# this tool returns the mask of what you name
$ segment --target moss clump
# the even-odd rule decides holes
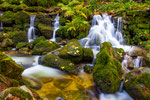
[[[135,99],[136,100],[149,100],[150,98],[150,84],[149,86],[150,80],[150,75],[149,71],[150,69],[148,68],[144,68],[145,71],[141,71],[140,69],[136,69],[126,75],[126,83],[125,81],[124,86],[126,90],[129,94],[129,95]]]
[[[15,6],[16,7],[12,10],[15,12],[25,10],[28,6],[26,4],[23,4]]]
[[[123,49],[121,48],[113,48],[114,50],[115,58],[119,60],[120,61],[122,61],[123,58],[125,53]]]
[[[23,67],[17,64],[9,57],[3,53],[0,52],[0,74],[2,74],[10,78],[15,79],[20,79],[21,77],[21,75],[24,69]]]
[[[16,45],[16,49],[19,49],[26,46],[28,44],[25,42],[20,42]]]
[[[13,98],[13,96],[18,98],[22,100],[29,99],[27,100],[32,100],[33,99],[31,95],[27,92],[21,89],[21,88],[16,87],[13,87],[9,88],[3,91],[0,96],[3,100],[6,98],[10,98],[8,97],[7,97],[10,93],[12,96]]]
[[[32,54],[36,55],[40,55],[46,53],[47,53],[60,47],[61,46],[51,41],[42,41],[38,43],[34,46]]]
[[[38,28],[42,36],[43,36],[48,39],[52,38],[53,34],[53,29],[54,31],[53,27],[46,25],[42,24],[38,24]]]
[[[4,3],[0,4],[0,11],[12,11],[15,6],[10,4],[7,2],[2,2]]]
[[[77,70],[76,71],[76,67],[71,61],[63,59],[58,56],[54,54],[48,54],[50,55],[46,55],[43,60],[42,63],[44,65],[51,67],[57,68],[65,71],[70,74],[76,74]]]
[[[44,8],[40,6],[33,6],[31,7],[27,7],[25,10],[29,12],[45,12],[45,8]]]
[[[88,62],[92,62],[94,57],[93,51],[89,48],[83,48],[83,61]]]
[[[39,42],[44,41],[46,40],[44,36],[40,36],[39,38],[34,39],[33,44],[32,42],[33,46],[34,46],[39,43]]]
[[[78,40],[72,39],[74,40],[69,41],[69,43],[63,47],[61,51],[59,52],[58,56],[65,59],[68,59],[76,63],[80,63],[78,62],[82,61],[83,55],[83,50],[81,45]]]
[[[4,39],[2,43],[2,47],[5,48],[13,45],[13,41],[11,39],[7,38],[5,39]]]

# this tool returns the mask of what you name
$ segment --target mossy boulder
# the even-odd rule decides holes
[[[7,2],[2,2],[4,3],[0,4],[0,11],[12,11],[15,6],[16,5],[12,5]]]
[[[85,65],[84,67],[84,71],[87,73],[92,73],[93,71],[93,66]]]
[[[142,68],[136,69],[125,75],[127,76],[125,78],[126,80],[124,84],[125,89],[129,94],[130,96],[136,100],[150,100],[150,84],[149,86],[150,80],[150,69],[148,68],[144,68],[140,67]]]
[[[47,66],[57,68],[65,71],[70,74],[76,74],[77,72],[76,67],[71,61],[64,59],[63,59],[58,56],[54,54],[49,54],[45,56],[42,62],[42,64]]]
[[[29,54],[29,48],[25,47],[21,48],[18,50],[19,55],[20,54]]]
[[[105,42],[100,45],[101,49],[100,53],[97,54],[96,62],[93,70],[93,77],[97,85],[100,89],[102,92],[107,93],[114,93],[119,90],[120,85],[121,81],[120,80],[122,72],[122,68],[121,63],[117,60],[115,56],[114,49],[113,49],[111,44],[107,42]]]
[[[150,52],[146,54],[143,56],[143,67],[149,67],[150,69]]]
[[[19,43],[20,42],[27,42],[28,40],[27,34],[26,31],[13,31],[15,32],[11,32],[10,35],[12,34],[13,36],[12,35],[12,40],[14,43],[15,44]],[[19,38],[22,37],[24,38]]]
[[[16,7],[12,10],[15,12],[25,10],[28,6],[25,4],[22,4],[15,6]]]
[[[54,42],[50,41],[42,41],[38,43],[34,46],[32,54],[36,55],[40,55],[45,54],[52,51],[53,50],[54,50],[60,47],[60,45]]]
[[[50,26],[42,24],[38,24],[38,29],[42,36],[43,36],[47,39],[51,39],[53,35],[53,32],[54,28]]]
[[[120,61],[122,61],[125,54],[124,50],[121,48],[113,48],[115,56],[115,58],[119,60]]]
[[[21,77],[21,75],[24,69],[23,67],[15,63],[15,61],[14,61],[9,57],[3,53],[0,52],[0,74],[1,74],[13,79],[20,79]]]
[[[74,39],[72,40],[70,40],[68,44],[63,47],[62,50],[61,49],[58,55],[60,57],[66,59],[68,59],[76,63],[78,63],[82,61],[83,55],[83,50],[81,45],[78,40]]]
[[[93,51],[89,48],[83,48],[83,61],[88,62],[92,62],[94,58],[94,56]]]
[[[25,99],[29,100],[33,100],[32,96],[30,95],[31,94],[22,89],[18,87],[12,87],[10,88],[9,88],[5,90],[0,94],[0,98],[3,100],[5,99],[9,99],[13,98],[14,99],[15,98],[23,100],[27,100]]]
[[[5,39],[4,39],[2,43],[2,47],[4,47],[5,48],[13,45],[13,41],[11,39],[7,38]]]
[[[39,38],[34,39],[33,43],[32,43],[34,47],[36,44],[37,44],[42,41],[46,41],[45,37],[44,36],[40,36]]]
[[[45,8],[44,8],[40,6],[29,6],[31,7],[26,7],[26,9],[25,10],[29,12],[45,12]]]
[[[26,46],[28,44],[25,42],[20,42],[16,45],[16,49],[19,49]]]

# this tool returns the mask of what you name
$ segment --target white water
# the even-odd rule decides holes
[[[3,29],[3,23],[4,22],[0,21],[0,31],[4,30]],[[3,13],[0,13],[0,16],[3,16]]]
[[[53,36],[51,40],[50,38],[51,41],[56,42],[56,32],[59,28],[60,27],[59,20],[59,15],[58,13],[54,20],[55,21],[54,26]]]
[[[104,42],[109,42],[113,45],[111,46],[121,46],[119,45],[123,44],[123,37],[121,33],[122,29],[121,27],[123,26],[121,24],[122,18],[118,18],[117,31],[115,31],[115,27],[114,24],[111,19],[112,19],[112,17],[107,15],[108,14],[103,14],[105,15],[100,16],[102,15],[94,15],[92,22],[92,26],[89,32],[89,35],[87,37],[80,40],[81,45],[85,48],[90,48],[92,49],[94,53],[94,57],[96,57],[96,55],[100,50],[100,44]]]
[[[138,58],[134,59],[134,67],[142,67],[142,61],[143,57],[136,57]]]
[[[30,18],[30,28],[28,30],[28,42],[32,42],[36,37],[35,32],[34,22],[36,17],[35,15],[31,15]]]

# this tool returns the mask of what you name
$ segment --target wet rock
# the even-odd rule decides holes
[[[76,63],[78,63],[82,61],[83,55],[83,50],[81,45],[78,40],[72,39],[74,40],[69,41],[69,43],[62,48],[62,51],[61,49],[58,55],[60,57],[66,59],[68,59]]]
[[[127,65],[128,65],[127,68],[130,69],[134,69],[134,62],[132,58],[133,57],[129,57]]]
[[[60,47],[61,46],[55,43],[56,42],[48,41],[42,41],[38,43],[34,46],[34,48],[32,54],[36,55],[40,55],[45,54]]]
[[[141,67],[141,68],[136,69],[125,75],[127,76],[125,78],[126,80],[124,84],[124,86],[126,90],[129,94],[130,96],[136,100],[149,100],[150,98],[150,84],[149,86],[150,80],[150,68],[145,68]]]
[[[57,68],[65,71],[69,73],[70,74],[76,74],[77,72],[76,67],[71,61],[64,59],[63,59],[58,56],[54,54],[48,54],[50,55],[46,55],[43,60],[42,63],[44,65],[51,67]]]
[[[93,51],[89,48],[83,48],[83,61],[92,63],[94,56]]]
[[[70,79],[56,79],[53,84],[54,84],[54,86],[60,89],[65,89],[66,87],[70,87],[69,86],[72,82],[74,80]]]
[[[125,54],[124,50],[121,48],[113,48],[115,53],[115,58],[119,60],[120,61],[122,61]]]
[[[19,54],[29,54],[28,50],[29,51],[30,50],[26,47],[22,48],[21,47],[18,51]]]
[[[0,52],[0,74],[2,74],[10,78],[15,79],[20,79],[21,77],[21,73],[23,72],[24,68],[16,63],[14,62],[16,61],[14,61],[9,57],[3,53]]]

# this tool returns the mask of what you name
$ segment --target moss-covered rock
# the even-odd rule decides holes
[[[56,42],[48,41],[42,41],[38,43],[34,46],[34,48],[32,54],[33,54],[36,55],[34,54],[38,55],[45,54],[60,47],[61,46],[55,43]]]
[[[2,2],[4,3],[0,4],[0,11],[12,11],[15,6],[16,5],[12,5],[7,2]]]
[[[15,6],[16,7],[12,10],[15,12],[25,10],[28,6],[26,4],[23,4]]]
[[[94,56],[93,51],[89,48],[83,48],[83,61],[88,62],[92,62],[94,58]]]
[[[32,96],[30,95],[31,94],[18,87],[12,87],[10,88],[9,88],[3,91],[0,95],[0,97],[2,100],[7,99],[15,98],[23,100],[29,99],[27,100],[33,100]],[[9,96],[10,93],[11,96]]]
[[[21,48],[18,50],[19,55],[20,54],[29,54],[29,48],[25,47]]]
[[[16,45],[16,49],[19,49],[26,46],[28,44],[25,42],[20,42]]]
[[[5,39],[4,39],[2,43],[2,47],[4,47],[5,48],[13,45],[13,41],[11,39],[7,38]]]
[[[84,67],[84,71],[88,73],[92,73],[93,71],[93,66],[85,65]]]
[[[119,90],[120,85],[121,81],[120,80],[122,71],[122,67],[121,64],[115,57],[114,51],[111,44],[106,42],[105,42],[101,44],[101,49],[100,53],[97,54],[96,63],[93,70],[93,77],[97,85],[100,89],[102,92],[109,93],[114,93]]]
[[[125,54],[124,50],[121,48],[113,48],[114,50],[116,60],[117,58],[119,61],[123,61],[122,60]]]
[[[140,69],[136,69],[132,71],[126,75],[126,80],[124,84],[124,86],[126,90],[129,94],[130,96],[136,100],[150,100],[150,84],[149,86],[150,80],[150,69],[148,68],[138,68]]]
[[[0,52],[0,74],[2,74],[10,78],[15,79],[20,79],[21,77],[21,75],[24,69],[23,67],[17,64],[9,57],[3,53]]]
[[[20,42],[27,42],[28,40],[27,33],[24,31],[15,31],[10,33],[11,34],[13,34],[12,40],[14,43],[15,44],[16,44]],[[22,37],[24,38],[19,38]]]
[[[46,55],[43,60],[42,63],[44,65],[51,67],[57,68],[65,71],[70,74],[76,74],[77,72],[76,67],[71,61],[63,59],[58,56],[54,54],[48,54],[50,55]]]
[[[39,42],[44,41],[46,40],[44,36],[40,36],[39,38],[34,39],[33,44],[32,42],[33,46],[34,46],[39,43]]]
[[[43,36],[47,39],[48,39],[52,38],[53,34],[53,32],[54,28],[50,26],[42,24],[38,24],[38,29],[42,36]]]
[[[143,58],[143,67],[149,67],[150,69],[150,52],[146,54],[145,54]]]
[[[68,44],[63,47],[61,51],[60,51],[58,55],[59,55],[59,57],[66,59],[68,59],[76,63],[80,63],[78,62],[82,61],[83,55],[83,50],[81,45],[78,40],[72,39],[74,40],[70,40]]]
[[[25,10],[29,12],[45,12],[45,8],[44,8],[40,6],[29,6],[31,7],[27,7]]]

